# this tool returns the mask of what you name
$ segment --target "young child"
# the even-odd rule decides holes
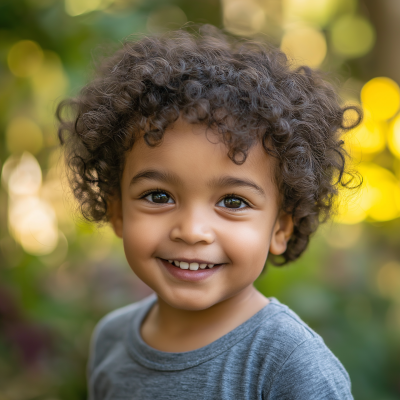
[[[99,322],[93,334],[88,369],[89,399],[130,399],[352,399],[349,376],[341,364],[325,345],[321,337],[306,325],[294,312],[274,298],[266,298],[254,288],[253,283],[263,270],[267,259],[283,264],[298,259],[321,220],[330,215],[338,186],[346,185],[345,152],[338,133],[350,128],[344,125],[344,111],[331,86],[307,66],[294,70],[283,53],[264,44],[229,38],[216,28],[205,25],[196,33],[179,31],[126,43],[100,66],[94,80],[83,89],[78,97],[61,103],[58,110],[60,141],[65,146],[73,192],[80,202],[83,215],[92,221],[110,221],[116,234],[122,239],[127,260],[134,273],[155,291],[154,295],[110,313]],[[74,118],[64,119],[61,114],[66,107],[73,112]]]

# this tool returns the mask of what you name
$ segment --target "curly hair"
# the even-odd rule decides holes
[[[245,161],[249,150],[255,143],[261,143],[267,153],[277,159],[275,179],[282,197],[281,209],[293,216],[294,231],[282,256],[271,261],[279,266],[297,258],[306,249],[311,234],[315,232],[320,222],[326,221],[334,211],[334,201],[340,186],[348,186],[355,176],[347,168],[347,155],[340,137],[341,133],[358,125],[362,117],[361,111],[355,106],[342,107],[333,86],[323,79],[321,73],[306,66],[293,69],[285,54],[265,43],[231,37],[211,25],[203,25],[196,31],[179,30],[160,35],[125,41],[120,49],[101,63],[91,83],[84,87],[76,98],[64,100],[57,108],[59,127],[58,133],[61,144],[66,146],[66,157],[71,187],[85,218],[92,221],[109,221],[108,204],[115,195],[120,196],[120,184],[126,153],[141,136],[150,147],[161,143],[165,130],[181,116],[188,122],[201,124],[218,132],[222,141],[227,147],[227,154],[235,164],[241,164]],[[344,115],[347,109],[354,109],[359,117],[354,123],[346,126]],[[62,116],[64,109],[70,110],[69,119]]]

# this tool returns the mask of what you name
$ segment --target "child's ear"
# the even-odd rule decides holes
[[[116,235],[120,238],[122,238],[123,234],[123,226],[122,207],[122,203],[120,199],[118,198],[112,198],[108,203],[108,212],[109,220],[111,224]]]
[[[280,212],[273,229],[269,252],[273,254],[278,255],[284,253],[287,247],[287,243],[291,236],[293,232],[293,219],[291,214],[283,213],[285,212]]]

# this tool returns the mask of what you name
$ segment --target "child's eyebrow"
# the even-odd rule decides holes
[[[132,178],[130,182],[130,186],[135,184],[136,183],[141,180],[155,180],[173,184],[179,184],[182,182],[181,181],[177,175],[170,173],[151,169],[147,169],[139,172]]]
[[[231,186],[240,187],[246,187],[254,189],[259,194],[264,197],[265,197],[265,193],[263,189],[251,180],[229,176],[221,176],[223,177],[216,178],[210,181],[208,184],[211,187],[233,187]]]
[[[263,197],[266,197],[263,189],[252,181],[247,179],[230,176],[224,176],[215,178],[208,182],[208,187],[222,187],[220,188],[229,187],[246,187],[250,188],[254,190]],[[181,184],[182,182],[180,178],[176,175],[172,173],[150,169],[149,169],[138,172],[130,181],[130,186],[135,184],[141,180],[155,180],[168,183],[175,184]]]

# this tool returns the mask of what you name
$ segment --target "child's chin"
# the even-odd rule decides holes
[[[179,296],[179,298],[168,299],[164,299],[171,307],[182,310],[193,311],[199,311],[207,309],[213,306],[217,302],[210,301],[210,299],[205,299],[206,295],[202,298],[195,298],[188,296]]]

